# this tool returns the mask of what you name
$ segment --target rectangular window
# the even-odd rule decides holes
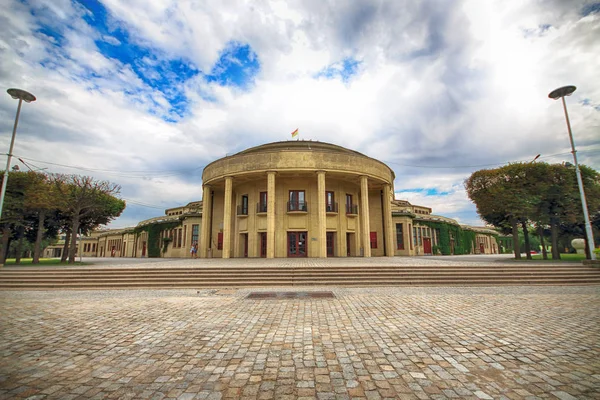
[[[417,246],[417,229],[414,225],[413,228],[413,233],[412,231],[413,240],[413,245],[416,246]]]
[[[413,245],[412,230],[412,226],[410,223],[408,227],[409,237],[410,248],[411,250],[413,249]]]
[[[289,190],[289,196],[288,211],[307,211],[307,205],[305,199],[305,191],[295,190]]]
[[[223,232],[219,232],[218,235],[217,248],[218,250],[222,250],[223,248]]]
[[[248,195],[242,195],[241,200],[240,215],[248,215]]]
[[[418,238],[418,242],[419,246],[422,246],[422,234],[423,228],[419,227],[417,230]]]
[[[183,246],[186,247],[187,233],[187,225],[184,225],[183,230]]]
[[[197,243],[198,241],[199,225],[197,224],[193,224],[192,227],[192,243]]]
[[[268,192],[260,192],[259,199],[258,212],[261,213],[267,212],[267,204],[268,196],[267,198]]]
[[[182,247],[182,228],[179,228],[178,231],[178,236],[177,247],[180,248]]]
[[[357,214],[357,210],[355,205],[353,203],[353,196],[350,194],[346,194],[346,201],[345,205],[346,209],[346,214]]]
[[[370,232],[370,245],[371,249],[377,249],[377,232]]]
[[[335,206],[335,201],[334,192],[332,191],[326,191],[326,212],[337,212],[337,210]]]
[[[397,223],[396,226],[397,247],[398,250],[404,250],[404,246],[403,229],[403,224],[401,223]]]

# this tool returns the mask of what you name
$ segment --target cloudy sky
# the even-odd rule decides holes
[[[465,194],[463,182],[474,170],[535,158],[549,162],[571,161],[570,146],[561,104],[546,97],[552,89],[570,84],[579,88],[567,101],[580,162],[600,170],[600,2],[580,0],[429,0],[425,1],[391,0],[178,1],[174,0],[0,0],[0,89],[0,148],[7,153],[17,104],[4,90],[15,86],[36,94],[38,101],[23,106],[14,153],[31,167],[53,172],[85,174],[119,183],[128,209],[111,227],[133,226],[140,220],[163,214],[164,209],[200,199],[202,166],[216,159],[266,142],[291,140],[290,133],[299,127],[301,139],[323,141],[345,146],[386,162],[396,172],[395,197],[433,208],[434,212],[470,224],[482,224]]]

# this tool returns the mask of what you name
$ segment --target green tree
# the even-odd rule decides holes
[[[465,181],[465,187],[470,198],[476,205],[478,213],[486,222],[505,230],[507,222],[511,224],[515,246],[515,257],[519,258],[520,248],[518,234],[518,226],[520,223],[523,234],[525,247],[529,259],[529,221],[534,221],[542,235],[544,226],[550,225],[553,259],[560,259],[558,238],[562,227],[574,224],[583,227],[583,214],[574,170],[564,165],[540,163],[515,163],[495,169],[476,171]],[[597,171],[582,165],[581,169],[590,215],[600,214],[600,177]]]
[[[0,263],[4,264],[10,247],[11,240],[17,240],[17,245],[15,246],[17,262],[19,262],[22,253],[23,241],[27,231],[30,226],[31,219],[30,210],[27,209],[28,204],[27,199],[31,192],[31,188],[40,178],[41,173],[29,172],[12,171],[7,186],[2,215],[0,222],[2,233],[2,251]],[[4,174],[4,172],[0,172],[0,176]]]
[[[518,224],[527,219],[535,203],[535,198],[531,196],[530,189],[535,180],[527,172],[523,164],[511,164],[500,168],[476,171],[465,181],[465,188],[470,199],[475,203],[478,213],[485,222],[505,230],[510,225],[513,237],[515,259],[520,259],[519,233]]]
[[[70,230],[69,263],[74,263],[77,243],[77,234],[81,228],[88,230],[100,224],[109,222],[120,215],[125,207],[125,202],[115,197],[120,193],[120,186],[106,181],[98,181],[91,177],[74,175],[62,175],[55,180],[55,186],[60,196],[60,208],[70,217]]]
[[[56,191],[51,181],[47,175],[33,172],[33,174],[26,190],[24,207],[30,218],[37,218],[37,221],[32,221],[31,226],[36,228],[35,242],[33,248],[33,258],[32,263],[35,264],[39,263],[39,259],[42,251],[42,241],[44,237],[46,219],[56,207],[58,200]]]

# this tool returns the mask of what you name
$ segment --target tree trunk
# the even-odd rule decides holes
[[[513,243],[515,258],[516,259],[520,260],[521,258],[520,247],[518,233],[518,222],[516,218],[511,218],[512,232],[513,239]]]
[[[44,224],[46,211],[44,210],[39,211],[38,227],[36,239],[34,247],[34,252],[33,257],[32,264],[38,264],[40,259],[42,242],[44,231]]]
[[[2,250],[0,254],[0,260],[2,265],[4,265],[8,256],[8,252],[10,244],[11,231],[10,228],[6,227],[3,229],[2,236]]]
[[[542,251],[543,259],[546,260],[548,259],[547,251],[546,249],[544,235],[544,229],[542,225],[540,225],[542,224],[538,225],[538,233],[540,238],[540,242],[542,249]]]
[[[80,223],[79,218],[79,211],[74,214],[71,230],[72,234],[69,255],[69,259],[68,264],[74,264],[76,259],[77,241],[77,236],[79,228]]]
[[[558,240],[559,232],[558,225],[558,221],[554,218],[552,218],[550,222],[551,228],[552,255],[552,259],[555,260],[559,260],[561,259],[560,254],[560,252]]]
[[[69,245],[71,236],[71,232],[69,231],[66,232],[65,241],[61,257],[61,262],[66,262],[69,254]]]
[[[22,256],[23,250],[23,241],[24,227],[22,226],[17,228],[18,236],[15,254],[15,264],[20,264]]]
[[[526,257],[528,260],[532,260],[530,242],[529,238],[529,234],[526,222],[526,220],[521,220],[521,223],[524,235],[524,243],[525,247]]]

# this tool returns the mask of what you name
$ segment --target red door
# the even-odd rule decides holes
[[[260,234],[259,232],[260,238],[260,257],[265,258],[266,258],[267,244],[267,233],[265,232],[261,232]]]
[[[428,254],[431,255],[432,253],[431,238],[423,238],[424,254]]]
[[[307,237],[307,232],[288,232],[288,257],[307,257],[307,245],[306,241]]]
[[[352,244],[352,237],[350,233],[346,233],[346,254],[349,258],[351,253],[350,251],[350,247]]]
[[[329,257],[333,257],[334,255],[334,232],[327,232],[326,234],[326,238],[327,256]]]
[[[484,245],[483,243],[480,243],[480,254],[485,254],[485,250]]]

